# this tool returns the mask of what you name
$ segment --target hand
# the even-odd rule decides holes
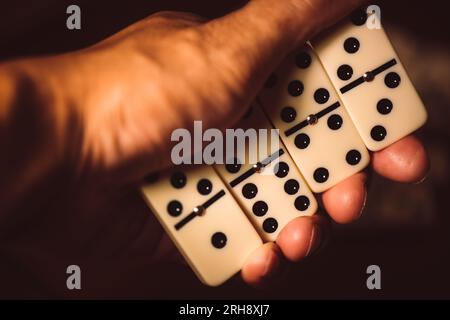
[[[124,255],[127,250],[141,246],[137,252],[154,252],[153,257],[163,258],[171,255],[174,249],[164,236],[157,222],[142,207],[142,200],[132,195],[120,198],[116,203],[110,203],[125,185],[135,183],[148,173],[170,165],[170,133],[177,128],[192,128],[193,120],[202,119],[204,127],[227,128],[241,117],[269,74],[287,53],[319,31],[360,5],[361,1],[293,0],[277,1],[255,0],[243,8],[225,17],[207,22],[191,14],[170,12],[155,14],[131,26],[91,48],[59,56],[10,63],[10,69],[18,69],[35,83],[38,100],[55,107],[39,109],[46,112],[42,125],[52,124],[46,135],[53,147],[46,159],[48,168],[70,163],[79,185],[95,185],[93,193],[80,191],[73,201],[86,203],[81,214],[79,206],[73,206],[73,219],[89,217],[90,230],[100,226],[107,229],[113,216],[115,222],[125,225],[141,223],[146,235],[137,240],[136,229],[121,230],[120,236],[112,233],[102,240],[112,246],[122,246]],[[281,232],[275,244],[266,244],[251,256],[242,271],[243,280],[253,285],[263,285],[280,267],[284,260],[298,261],[309,255],[323,243],[329,229],[329,221],[322,215],[294,219]],[[428,167],[428,161],[422,144],[411,135],[372,156],[372,167],[378,174],[399,182],[414,182],[423,179]],[[358,219],[363,209],[366,197],[366,173],[358,173],[322,194],[324,207],[331,218],[338,223],[347,223]],[[95,208],[89,204],[93,196],[97,199]],[[79,243],[89,243],[88,239],[81,239]],[[144,261],[151,256],[141,256]],[[99,186],[107,186],[106,192]],[[134,245],[123,246],[122,242]]]

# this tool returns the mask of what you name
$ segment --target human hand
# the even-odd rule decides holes
[[[80,51],[58,56],[29,61],[18,67],[32,79],[39,79],[38,91],[45,92],[45,98],[58,104],[44,120],[57,124],[52,135],[55,140],[52,161],[64,161],[71,164],[77,177],[106,186],[114,191],[98,194],[108,206],[86,210],[94,215],[101,209],[115,215],[119,207],[111,203],[111,195],[125,185],[135,183],[148,173],[170,165],[170,134],[177,128],[192,128],[194,120],[201,119],[204,127],[228,128],[246,112],[244,106],[249,105],[266,78],[285,55],[320,30],[360,5],[361,1],[291,0],[280,1],[254,0],[242,9],[222,18],[207,22],[191,14],[168,12],[152,15],[94,46]],[[329,222],[323,215],[293,219],[281,232],[275,244],[266,244],[251,256],[242,271],[243,280],[254,285],[263,284],[280,266],[284,260],[298,261],[309,255],[322,244],[328,232]],[[379,174],[398,182],[414,182],[422,179],[428,169],[428,161],[423,147],[417,139],[410,136],[379,152],[372,154],[372,169]],[[338,223],[348,223],[358,218],[364,206],[366,195],[366,173],[359,173],[349,178],[321,195],[324,207],[330,217]],[[156,221],[145,222],[147,232],[152,233],[151,242],[162,242],[159,248],[144,241],[140,244],[153,249],[154,257],[166,257],[175,249],[165,240],[158,240],[163,233]],[[138,199],[132,197],[120,207],[121,211],[139,207],[135,203]],[[129,211],[119,219],[127,220],[136,219],[135,213]],[[110,222],[101,219],[93,219],[92,223],[102,225]]]

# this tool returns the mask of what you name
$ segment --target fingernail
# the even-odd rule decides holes
[[[426,180],[427,180],[429,174],[426,174],[422,179],[414,183],[414,185],[418,185],[421,184]]]
[[[358,218],[359,219],[362,215],[366,206],[367,199],[368,193],[367,195],[367,190],[365,190],[365,191],[362,207],[359,213]]]
[[[315,225],[312,231],[309,246],[306,255],[307,256],[308,256],[313,253],[321,246],[322,242],[322,231],[319,225]]]
[[[270,250],[266,259],[265,267],[263,272],[262,275],[263,282],[267,284],[268,283],[278,275],[280,271],[280,263],[278,257],[277,248],[274,244],[271,249],[273,250]]]

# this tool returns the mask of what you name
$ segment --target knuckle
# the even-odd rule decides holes
[[[188,22],[198,23],[202,23],[206,22],[207,19],[199,15],[193,13],[187,12],[179,12],[179,18]]]
[[[202,23],[206,21],[206,19],[198,15],[192,13],[176,11],[160,11],[149,16],[147,19],[155,20],[158,19],[162,20],[165,22],[175,22],[182,25],[186,27],[197,25]]]

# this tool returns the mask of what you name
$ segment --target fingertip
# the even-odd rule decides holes
[[[382,150],[373,154],[372,157],[372,166],[375,171],[382,176],[398,182],[411,183],[418,182],[424,179],[429,169],[429,160],[423,144],[417,137],[411,135],[402,139]]]
[[[280,251],[278,247],[275,243],[271,242],[265,244],[259,248],[249,257],[241,271],[241,275],[244,281],[249,284],[255,287],[261,287],[268,283],[273,276],[277,273],[280,268],[281,262]]]
[[[323,193],[322,197],[324,206],[329,215],[335,222],[344,224],[352,222],[358,219],[361,215],[365,205],[367,194],[366,184],[367,176],[363,171],[350,177]]]
[[[323,227],[319,217],[317,215],[312,217],[299,217],[288,223],[278,235],[277,242],[284,256],[290,261],[297,262],[301,260],[319,248],[323,241],[325,228]]]

